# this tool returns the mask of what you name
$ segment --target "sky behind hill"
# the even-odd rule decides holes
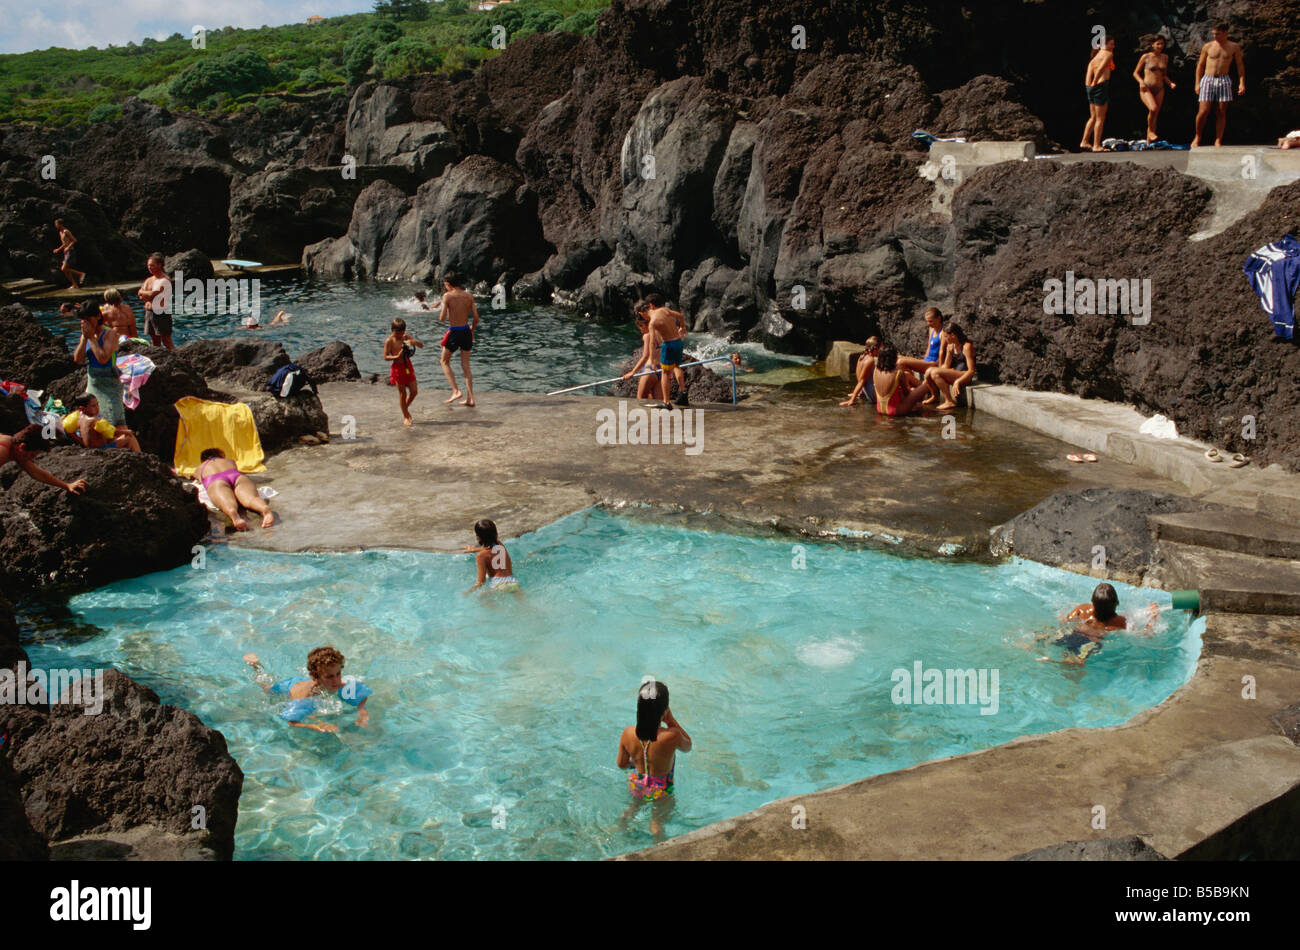
[[[251,28],[301,22],[314,14],[326,17],[373,10],[372,0],[0,0],[0,53],[17,53],[57,46],[74,49],[138,43],[146,37],[161,39],[178,32],[189,39],[196,24],[209,29],[226,26]]]

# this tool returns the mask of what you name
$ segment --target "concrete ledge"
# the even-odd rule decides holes
[[[854,358],[864,352],[865,348],[864,344],[838,340],[833,342],[831,349],[826,359],[826,374],[832,376],[837,376],[846,381],[853,379],[856,362]]]
[[[979,384],[967,388],[968,397],[976,409],[1095,453],[1151,471],[1181,485],[1201,500],[1256,510],[1269,519],[1300,521],[1300,478],[1276,465],[1263,468],[1253,464],[1235,470],[1224,462],[1211,463],[1204,456],[1210,445],[1190,439],[1158,439],[1138,431],[1146,418],[1132,407],[1064,394],[1024,390],[1014,386]]]
[[[629,860],[774,859],[885,860],[1001,860],[1064,841],[1137,835],[1165,856],[1230,859],[1294,857],[1300,843],[1300,748],[1287,739],[1273,718],[1293,703],[1300,685],[1294,624],[1273,619],[1210,615],[1200,660],[1191,681],[1158,707],[1143,712],[1123,726],[1105,729],[1071,729],[1022,739],[984,751],[928,763],[821,792],[784,799],[625,857]],[[1255,677],[1257,698],[1242,698],[1242,676]],[[792,827],[792,808],[798,803],[806,812],[806,829]],[[1096,805],[1105,807],[1106,829],[1090,826]]]

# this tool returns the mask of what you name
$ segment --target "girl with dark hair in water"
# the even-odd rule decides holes
[[[486,581],[489,590],[508,590],[518,594],[521,589],[517,580],[513,575],[512,564],[509,554],[498,538],[497,528],[492,520],[484,519],[477,522],[473,527],[478,544],[465,546],[463,552],[476,554],[477,581],[466,593],[482,588]]]
[[[693,746],[691,738],[675,719],[669,707],[669,692],[665,684],[647,679],[638,692],[636,725],[625,728],[620,738],[617,760],[618,769],[632,768],[634,772],[628,779],[628,789],[635,803],[623,814],[625,821],[645,800],[657,803],[651,821],[651,832],[657,838],[663,837],[663,822],[671,808],[674,786],[675,756],[678,751],[689,752]]]

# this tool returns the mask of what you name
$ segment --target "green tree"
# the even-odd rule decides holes
[[[581,10],[564,19],[558,26],[558,30],[583,35],[594,35],[598,11]]]
[[[381,48],[374,56],[375,65],[380,69],[384,78],[395,78],[415,73],[432,71],[441,64],[441,57],[431,46],[423,41],[407,36]]]
[[[171,84],[170,95],[181,104],[193,105],[212,94],[222,92],[237,96],[262,90],[276,81],[275,75],[264,57],[244,46],[234,51],[203,59],[186,68]]]
[[[564,18],[558,11],[546,9],[531,10],[524,15],[521,33],[547,33],[556,29]]]
[[[524,20],[524,14],[514,7],[498,8],[479,15],[478,21],[468,36],[467,41],[471,46],[490,47],[493,38],[495,25],[505,27],[507,41],[521,30]]]
[[[92,109],[88,116],[88,122],[93,123],[99,123],[109,121],[115,121],[121,117],[121,109],[118,105],[111,103],[102,103]]]

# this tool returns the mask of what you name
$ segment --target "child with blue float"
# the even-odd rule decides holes
[[[245,654],[243,659],[257,673],[256,680],[266,692],[288,694],[289,701],[279,714],[296,727],[313,729],[319,732],[338,732],[338,725],[322,722],[313,715],[317,710],[317,698],[327,693],[337,694],[342,701],[358,708],[357,726],[366,726],[370,720],[365,704],[372,690],[354,678],[343,679],[342,672],[345,660],[342,654],[330,645],[311,649],[307,659],[308,676],[292,677],[274,682],[262,667],[259,658],[253,653]]]

